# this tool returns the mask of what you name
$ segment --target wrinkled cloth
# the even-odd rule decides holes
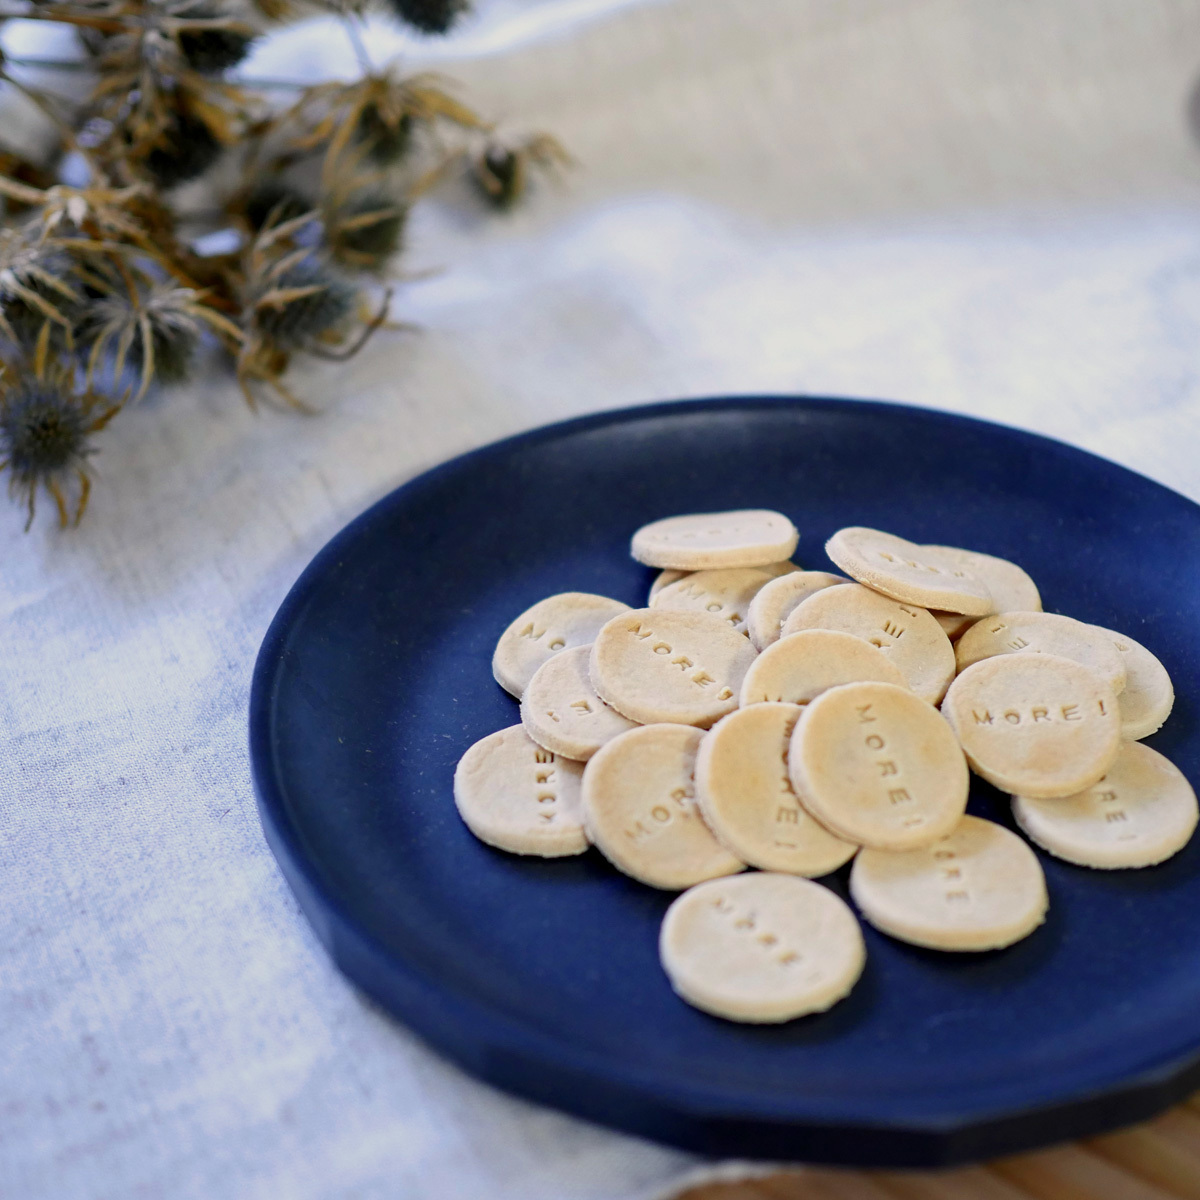
[[[347,366],[306,365],[294,383],[321,414],[250,413],[223,372],[127,411],[99,439],[96,494],[81,530],[59,533],[46,511],[27,537],[18,509],[0,509],[0,1027],[0,1195],[31,1200],[246,1197],[255,1200],[650,1200],[719,1171],[736,1178],[749,1164],[713,1164],[504,1096],[444,1063],[339,977],[302,917],[261,837],[248,772],[245,717],[253,658],[277,605],[313,553],[363,507],[430,465],[507,433],[597,409],[690,395],[783,391],[896,399],[983,416],[1064,438],[1200,498],[1200,156],[1193,130],[1200,59],[1200,6],[1179,0],[756,0],[497,0],[444,45],[403,38],[376,21],[367,43],[374,55],[453,74],[467,100],[518,127],[553,129],[581,165],[508,216],[488,216],[467,189],[451,187],[416,211],[392,313],[421,332],[383,333]],[[353,69],[336,29],[321,21],[260,48],[250,70],[291,75]]]

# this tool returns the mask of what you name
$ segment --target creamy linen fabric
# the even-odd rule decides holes
[[[628,1200],[669,1194],[710,1165],[505,1097],[451,1069],[363,1000],[334,972],[285,887],[258,829],[247,768],[244,721],[252,660],[274,610],[310,555],[364,506],[425,467],[506,433],[590,410],[682,395],[781,390],[894,398],[977,414],[1066,438],[1200,498],[1200,155],[1187,124],[1200,64],[1200,6],[1181,0],[629,0],[499,0],[455,40],[430,49],[379,31],[371,48],[452,72],[483,109],[561,134],[583,166],[510,217],[486,218],[464,190],[417,214],[407,268],[439,271],[399,288],[394,312],[425,332],[381,336],[347,368],[306,367],[297,383],[324,415],[249,414],[225,377],[147,402],[102,437],[94,504],[81,531],[61,534],[44,519],[25,537],[16,510],[0,510],[0,1024],[0,1194],[32,1200],[243,1197],[266,1200]],[[262,51],[255,68],[276,74],[344,67],[337,37],[319,26]]]

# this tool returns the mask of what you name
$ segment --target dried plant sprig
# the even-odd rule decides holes
[[[465,12],[469,8],[468,0],[387,0],[399,19],[425,33],[440,35],[446,33]]]
[[[491,123],[456,98],[448,80],[373,65],[360,28],[369,0],[0,0],[0,19],[19,16],[73,26],[83,51],[80,59],[38,60],[38,69],[70,71],[89,81],[83,99],[71,99],[9,75],[10,61],[0,53],[0,75],[46,115],[56,136],[42,162],[0,148],[0,451],[13,493],[25,501],[31,522],[39,493],[53,497],[62,525],[79,519],[88,503],[91,438],[129,400],[188,376],[204,343],[228,353],[248,404],[269,396],[304,409],[284,377],[298,354],[340,361],[356,353],[381,328],[392,327],[387,275],[401,250],[410,207],[466,159],[484,195],[499,208],[519,200],[530,172],[566,165],[566,152],[548,135],[500,141]],[[359,79],[308,85],[249,80],[232,73],[270,24],[316,9],[339,15],[361,66]],[[467,10],[469,0],[388,0],[379,6],[422,33],[443,33]],[[204,176],[214,207],[196,208],[197,190],[179,186]],[[65,157],[73,163],[70,185],[58,172]],[[296,98],[281,108],[278,98],[291,87]],[[78,186],[80,164],[90,178]]]
[[[205,332],[215,333],[233,347],[241,342],[241,329],[204,302],[204,296],[193,289],[179,287],[168,281],[156,281],[129,270],[107,274],[107,288],[91,302],[75,333],[81,349],[87,351],[87,381],[90,387],[99,379],[107,352],[112,351],[111,374],[114,384],[122,378],[128,358],[139,376],[134,399],[142,399],[152,382],[177,383],[186,379]]]
[[[35,333],[48,323],[69,334],[72,322],[63,308],[79,303],[80,295],[68,280],[69,260],[59,241],[46,235],[37,222],[28,220],[16,227],[0,228],[0,333],[14,343],[21,343],[32,324]]]
[[[73,521],[77,526],[87,506],[92,486],[86,464],[93,451],[91,438],[119,412],[120,404],[89,389],[76,390],[74,366],[55,357],[49,349],[49,322],[36,342],[31,361],[7,372],[0,384],[0,471],[8,469],[10,493],[25,505],[27,512],[26,531],[33,524],[38,493],[44,489],[55,502],[61,528],[72,522],[68,492],[72,486],[77,487]]]
[[[546,133],[536,133],[525,137],[509,140],[493,137],[486,140],[471,159],[472,174],[481,192],[490,204],[499,209],[509,209],[525,195],[531,169],[551,172],[573,165],[573,159],[557,139]]]
[[[350,330],[359,298],[358,289],[331,268],[312,248],[295,245],[295,238],[315,223],[314,215],[308,214],[267,228],[254,239],[245,253],[243,337],[237,360],[237,376],[248,403],[253,407],[264,388],[294,408],[306,407],[282,379],[295,352],[328,352],[351,343],[357,351],[366,339],[353,339]]]

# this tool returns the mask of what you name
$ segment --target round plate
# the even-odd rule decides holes
[[[532,431],[453,460],[399,488],[341,531],[308,567],[277,613],[257,660],[249,714],[252,768],[265,835],[320,938],[347,976],[445,1055],[494,1085],[612,1126],[710,1154],[868,1165],[930,1165],[987,1157],[1095,1132],[1146,1117],[1200,1084],[1200,838],[1158,868],[1120,873],[1082,870],[1041,854],[1052,902],[1046,925],[1010,950],[983,954],[938,954],[895,942],[867,927],[868,966],[851,996],[828,1012],[772,1028],[732,1024],[691,1009],[673,994],[657,960],[657,930],[671,896],[622,877],[595,852],[557,861],[513,857],[477,842],[457,817],[451,778],[460,755],[481,736],[519,721],[516,703],[493,682],[489,662],[498,634],[532,601],[570,589],[607,594],[639,607],[654,573],[629,559],[629,537],[640,524],[673,513],[755,507],[782,509],[802,531],[797,562],[829,570],[822,543],[841,525],[879,526],[917,541],[960,545],[1015,559],[1038,581],[1047,608],[1133,634],[1168,664],[1181,698],[1155,745],[1195,780],[1200,753],[1193,700],[1200,633],[1200,507],[1141,476],[1063,444],[988,423],[904,406],[838,400],[755,398],[671,403],[600,415]],[[1005,798],[975,780],[970,811],[1012,826]],[[845,898],[845,869],[825,881]]]

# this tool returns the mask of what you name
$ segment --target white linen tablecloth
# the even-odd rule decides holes
[[[250,414],[224,375],[126,412],[101,441],[97,490],[82,529],[60,534],[46,517],[25,537],[17,509],[0,509],[0,1025],[0,1196],[31,1200],[213,1199],[628,1200],[668,1194],[712,1165],[506,1097],[450,1068],[356,993],[334,970],[301,916],[260,834],[246,762],[246,705],[253,658],[274,610],[313,552],[362,508],[426,466],[506,433],[590,410],[692,394],[781,391],[900,399],[989,417],[1068,439],[1200,498],[1200,153],[1189,124],[1200,67],[1200,5],[1180,0],[557,0],[497,0],[448,44],[427,46],[379,30],[371,49],[456,75],[471,101],[520,125],[553,128],[583,164],[563,188],[541,188],[526,208],[497,219],[454,190],[418,212],[406,267],[438,274],[401,285],[394,312],[424,332],[382,335],[348,367],[305,369],[297,383],[324,415]],[[260,53],[256,67],[277,74],[345,66],[339,42],[324,27],[295,31]]]

